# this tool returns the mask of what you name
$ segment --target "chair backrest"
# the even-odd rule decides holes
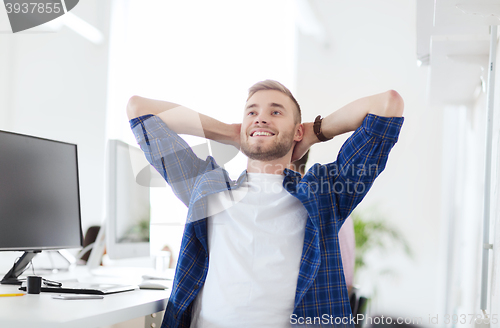
[[[100,226],[92,226],[87,229],[87,230],[85,234],[83,244],[83,248],[84,248],[91,244],[95,242],[96,239],[100,229]],[[91,249],[81,256],[81,260],[87,262],[89,258],[91,251]]]

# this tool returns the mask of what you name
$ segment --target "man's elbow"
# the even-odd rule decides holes
[[[404,103],[403,99],[397,91],[393,90],[390,90],[385,93],[386,94],[386,98],[385,105],[383,111],[383,116],[390,117],[402,117],[403,115],[404,107]]]
[[[127,104],[127,108],[126,109],[129,120],[140,116],[144,114],[141,113],[142,109],[141,102],[142,104],[142,98],[138,96],[134,95],[129,100]]]

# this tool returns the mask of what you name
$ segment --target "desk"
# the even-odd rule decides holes
[[[167,290],[139,290],[108,295],[99,300],[64,300],[52,299],[53,293],[42,293],[38,295],[28,295],[17,297],[0,297],[0,328],[15,328],[19,327],[28,328],[89,328],[106,326],[155,313],[165,309],[171,289]],[[0,285],[0,293],[20,293],[19,286]],[[78,280],[91,281],[89,277],[82,279],[80,274]],[[110,282],[105,279],[96,279],[100,282]],[[57,276],[43,276],[49,279],[53,279]]]

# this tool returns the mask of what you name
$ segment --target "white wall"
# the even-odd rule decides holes
[[[28,31],[14,34],[9,33],[10,29],[3,5],[0,11],[0,28],[3,32],[0,37],[0,129],[78,144],[81,196],[82,223],[84,232],[89,225],[101,223],[103,211],[103,189],[105,129],[107,86],[108,43],[106,39],[102,45],[96,45],[78,35],[66,27],[53,33]],[[110,21],[110,1],[86,0],[79,3],[72,12],[98,28],[107,38]]]
[[[390,268],[396,272],[395,276],[378,279],[378,300],[372,307],[372,312],[412,317],[419,316],[427,318],[429,314],[438,312],[437,296],[439,288],[436,282],[439,262],[438,253],[439,246],[440,200],[441,141],[442,111],[426,105],[426,82],[428,75],[427,67],[418,68],[416,64],[416,21],[415,2],[391,0],[379,1],[352,1],[346,2],[321,0],[314,2],[319,16],[327,27],[329,34],[330,48],[326,49],[309,37],[302,36],[298,42],[298,57],[297,98],[303,109],[305,121],[312,121],[317,114],[324,116],[358,98],[395,88],[405,100],[405,122],[398,142],[392,150],[387,167],[358,208],[361,212],[370,210],[375,206],[388,222],[399,229],[407,239],[415,253],[415,261],[407,260],[399,250],[372,260],[378,264],[377,269]],[[331,142],[315,145],[311,151],[310,162],[329,162],[334,160],[337,153],[347,136],[342,136]],[[361,286],[373,284],[374,274],[358,282]]]

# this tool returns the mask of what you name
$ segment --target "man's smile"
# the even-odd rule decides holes
[[[258,129],[251,131],[250,136],[251,137],[271,137],[275,135],[276,134],[268,130]]]

